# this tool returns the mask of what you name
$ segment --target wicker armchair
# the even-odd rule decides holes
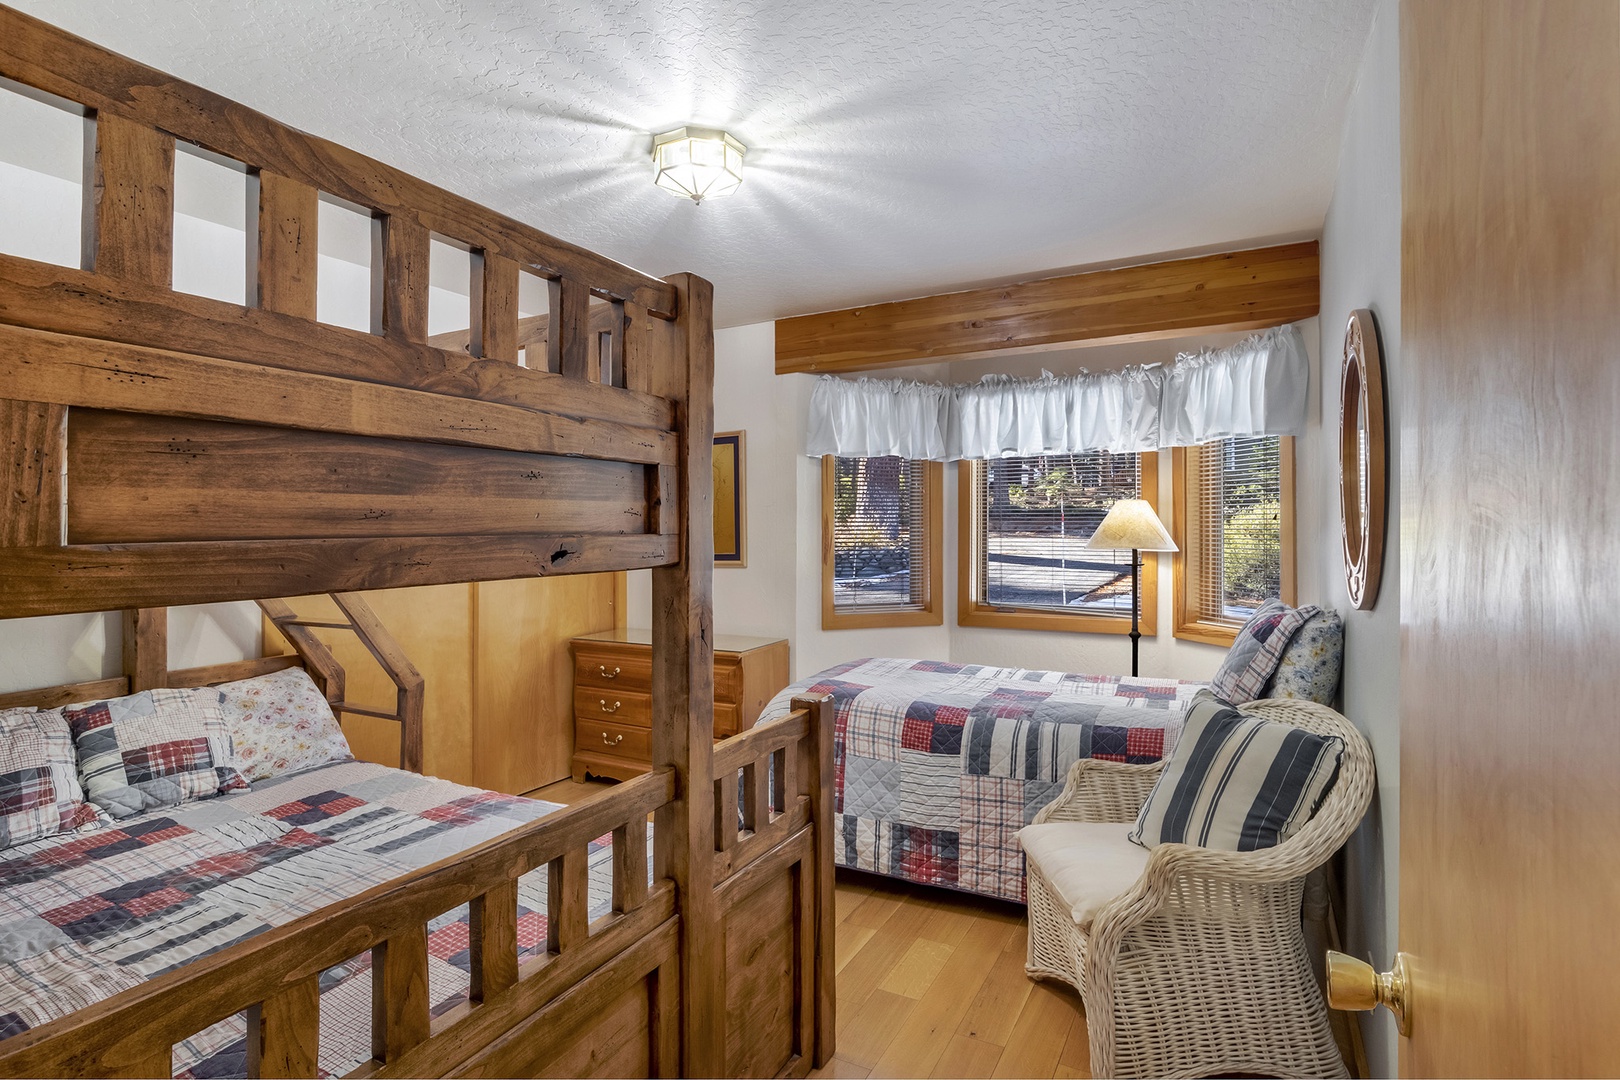
[[[1306,950],[1300,918],[1306,876],[1327,861],[1359,825],[1370,803],[1375,773],[1369,745],[1349,721],[1331,709],[1305,702],[1267,700],[1242,705],[1240,710],[1345,740],[1338,778],[1315,816],[1291,838],[1272,848],[1242,854],[1168,843],[1152,850],[1138,879],[1082,922],[1051,886],[1034,856],[1028,860],[1029,951],[1026,971],[1032,976],[1065,980],[1081,993],[1088,1023],[1092,1075],[1182,1077],[1242,1073],[1308,1077],[1347,1075]],[[1133,766],[1087,759],[1075,763],[1063,793],[1036,816],[1035,822],[1133,822],[1163,764]]]

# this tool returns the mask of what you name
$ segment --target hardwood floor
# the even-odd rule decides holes
[[[1064,985],[1031,981],[1024,973],[1027,927],[1022,907],[915,886],[840,870],[837,887],[838,1055],[812,1077],[1089,1077],[1087,1029],[1077,993]]]

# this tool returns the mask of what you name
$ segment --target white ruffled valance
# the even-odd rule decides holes
[[[1304,429],[1309,366],[1303,338],[1296,326],[1291,325],[1264,331],[1228,348],[1178,355],[1164,381],[1160,407],[1161,446],[1187,446],[1238,436],[1303,434]]]
[[[1054,376],[1047,372],[1033,381],[993,375],[974,383],[953,388],[947,441],[950,451],[946,460],[994,458],[1098,450],[1120,453],[1157,449],[1159,431],[1158,402],[1164,370],[1156,365],[1109,373]]]
[[[924,460],[984,459],[1104,450],[1117,453],[1146,451],[1242,435],[1300,434],[1304,430],[1308,364],[1303,338],[1295,325],[1258,333],[1230,348],[1178,355],[1173,364],[1135,367],[1121,371],[1021,379],[993,374],[975,383],[950,386],[901,380],[820,378],[811,399],[807,453],[812,456],[899,456]]]
[[[850,457],[896,456],[920,460],[947,460],[947,415],[951,389],[941,384],[927,384],[915,381],[870,379],[844,380],[828,376],[817,380],[811,399],[807,451],[810,456],[836,455]]]

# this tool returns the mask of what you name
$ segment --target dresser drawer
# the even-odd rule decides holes
[[[742,665],[735,657],[716,657],[714,669],[714,697],[716,702],[734,705],[738,703],[744,691],[744,673]]]
[[[738,733],[738,728],[740,709],[735,705],[717,703],[714,708],[714,737],[718,739],[725,738]]]
[[[575,685],[650,693],[652,664],[650,651],[645,649],[603,648],[575,644]]]
[[[574,702],[576,718],[581,721],[607,720],[621,725],[645,728],[650,727],[650,695],[594,686],[576,687]]]
[[[610,722],[578,719],[576,723],[576,752],[612,756],[642,763],[650,761],[650,730]]]

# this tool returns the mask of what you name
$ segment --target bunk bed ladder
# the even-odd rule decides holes
[[[302,659],[336,713],[368,716],[397,721],[401,725],[400,768],[421,774],[423,766],[422,721],[425,692],[423,678],[361,595],[354,593],[330,593],[340,613],[340,620],[302,619],[284,599],[257,600],[259,607]],[[396,706],[393,713],[347,701],[344,671],[329,647],[314,633],[317,628],[351,632],[370,653],[396,687]]]

